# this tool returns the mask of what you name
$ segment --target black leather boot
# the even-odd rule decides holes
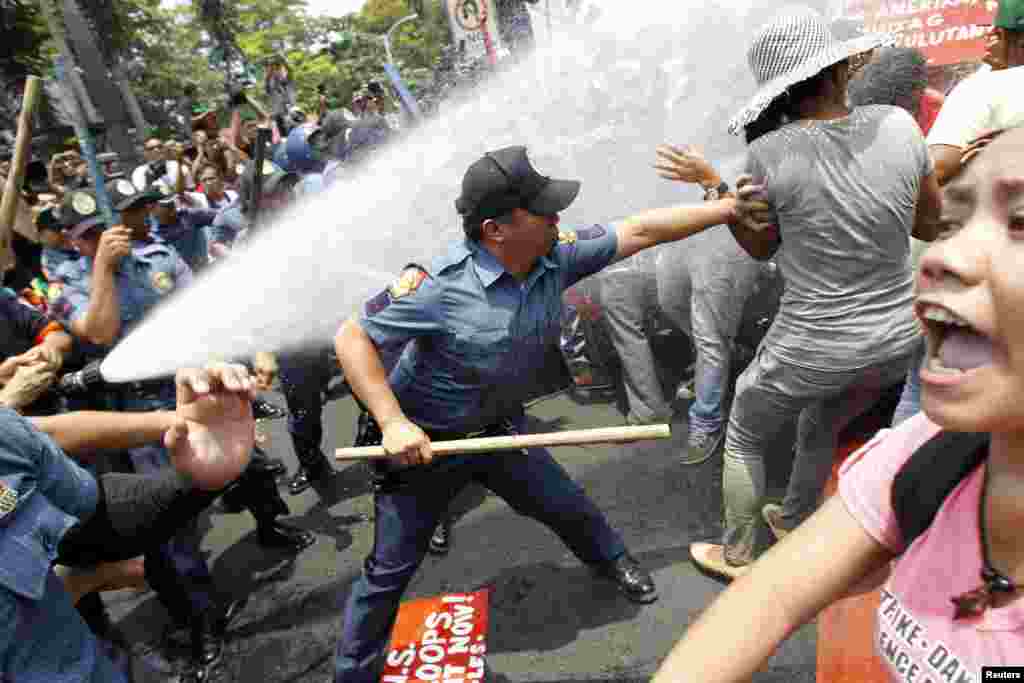
[[[260,545],[267,548],[293,552],[300,552],[315,543],[316,538],[313,533],[286,525],[275,520],[258,526],[257,535]]]
[[[249,467],[253,467],[266,470],[270,472],[276,477],[282,476],[287,473],[287,469],[283,462],[279,459],[270,457],[260,446],[254,445]]]
[[[449,553],[452,541],[452,534],[453,520],[445,516],[439,523],[435,529],[428,546],[429,553],[436,555],[446,555]]]
[[[299,495],[312,486],[314,482],[323,481],[330,475],[332,468],[323,453],[318,453],[311,458],[300,458],[301,465],[289,482],[288,486],[290,495]]]
[[[640,603],[650,603],[656,601],[658,597],[656,587],[650,574],[637,563],[627,552],[616,559],[593,566],[594,571],[599,575],[616,583],[621,592],[632,601]]]

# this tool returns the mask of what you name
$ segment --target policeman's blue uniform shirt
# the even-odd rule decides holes
[[[173,224],[162,224],[154,220],[152,234],[156,238],[172,245],[195,273],[200,270],[208,263],[208,252],[207,237],[205,228],[213,223],[218,213],[216,209],[193,208],[182,207],[177,210],[177,221]]]
[[[5,435],[0,441],[0,662],[3,668],[3,679],[28,683],[51,683],[57,681],[126,682],[126,674],[101,652],[101,646],[78,614],[62,583],[51,571],[59,543],[69,528],[94,514],[99,497],[96,479],[62,452],[48,436],[40,432],[25,418],[5,407],[0,407],[0,431]]]
[[[80,255],[76,250],[45,247],[41,251],[41,265],[43,273],[48,282],[58,282],[67,279],[68,275],[77,271],[80,266]],[[68,272],[68,268],[73,269]]]
[[[539,261],[522,284],[509,274],[489,251],[469,239],[456,243],[425,271],[425,278],[416,278],[416,269],[407,269],[400,280],[366,303],[358,321],[383,355],[404,350],[388,379],[406,416],[426,429],[471,432],[516,414],[544,364],[546,354],[559,338],[563,291],[581,279],[606,267],[614,258],[617,247],[616,226],[596,225],[568,234]]]
[[[242,211],[240,202],[236,202],[218,213],[208,231],[209,244],[218,243],[231,247],[238,238],[241,233],[248,229],[249,221],[247,217]]]
[[[122,259],[115,275],[115,283],[120,305],[121,329],[116,343],[125,336],[163,299],[191,283],[193,275],[188,266],[173,247],[158,241],[133,241],[131,252]],[[84,277],[73,283],[65,283],[61,295],[51,305],[51,313],[67,325],[80,320],[88,310],[90,295],[90,277],[93,267],[92,258],[82,257]]]

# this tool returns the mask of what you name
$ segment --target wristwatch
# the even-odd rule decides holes
[[[705,189],[704,201],[712,201],[717,200],[729,192],[729,186],[725,181],[721,181],[718,186]]]

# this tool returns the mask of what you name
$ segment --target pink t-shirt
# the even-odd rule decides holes
[[[906,552],[891,503],[891,488],[895,476],[912,454],[941,430],[922,413],[891,430],[884,430],[848,459],[840,471],[839,494],[849,510],[871,536],[895,553],[904,552],[893,564],[889,578],[882,591],[874,642],[881,659],[887,663],[894,681],[929,683],[972,683],[982,681],[981,666],[1024,665],[1024,601],[1020,600],[998,609],[989,609],[980,617],[953,621],[954,607],[950,599],[981,586],[982,557],[979,533],[979,506],[983,480],[984,465],[963,480],[943,503],[931,527],[916,539]]]

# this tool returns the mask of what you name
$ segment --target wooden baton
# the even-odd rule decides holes
[[[39,95],[41,80],[36,76],[28,76],[25,85],[14,150],[9,172],[3,192],[0,207],[0,251],[5,261],[9,254],[18,201],[28,162],[31,155],[32,123]]]
[[[672,437],[669,424],[586,429],[524,435],[472,438],[449,441],[431,442],[431,448],[434,455],[445,455],[488,452],[502,450],[518,450],[523,448],[614,443],[626,443],[643,440],[666,439]],[[382,446],[339,448],[335,454],[337,460],[379,459],[389,457]]]

